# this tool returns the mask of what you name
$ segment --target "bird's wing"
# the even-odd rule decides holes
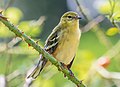
[[[60,34],[59,30],[60,31],[59,29],[61,28],[58,27],[57,26],[49,36],[47,40],[46,41],[44,48],[45,50],[51,54],[54,52],[57,47],[59,40],[58,41],[59,37],[59,32]],[[27,78],[30,78],[31,77],[35,79],[40,73],[46,64],[47,63],[47,59],[46,59],[41,55],[40,54],[40,58],[38,63],[34,70],[32,72]]]
[[[45,50],[51,54],[55,51],[58,45],[60,36],[60,30],[61,30],[59,26],[57,28],[56,26],[54,30],[53,28],[53,31],[49,36],[46,41],[44,48]]]

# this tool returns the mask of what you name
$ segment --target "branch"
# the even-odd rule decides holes
[[[89,24],[87,24],[81,29],[83,34],[85,32],[86,32],[93,28],[105,19],[105,17],[101,15],[99,16],[98,16],[92,20],[87,23]]]
[[[95,67],[95,69],[103,78],[108,79],[113,79],[120,80],[120,73],[116,72],[110,72],[103,67],[96,64]]]
[[[15,0],[9,0],[7,4],[6,2],[6,6],[4,6],[4,8],[5,10],[13,4]]]
[[[84,17],[87,21],[89,20],[86,15],[83,11],[80,4],[78,0],[75,0],[76,3],[79,9],[79,10]]]
[[[103,58],[107,58],[106,57],[110,59],[111,59],[120,53],[120,39],[115,45],[102,56],[99,58],[98,59],[95,63],[97,65],[94,65],[97,72],[102,76],[107,79],[119,79],[120,81],[120,73],[114,72],[108,72],[104,67],[100,66],[99,65],[98,61],[99,63],[99,59]]]
[[[4,75],[0,75],[0,86],[2,87],[6,87],[7,85],[6,79]]]
[[[60,62],[59,62],[51,55],[43,49],[32,39],[28,36],[22,31],[20,30],[15,26],[11,23],[9,23],[11,22],[7,20],[7,18],[2,15],[2,11],[0,14],[0,21],[8,27],[10,31],[11,31],[17,35],[15,36],[21,37],[19,38],[24,38],[25,42],[29,44],[31,46],[37,51],[41,54],[47,59],[54,65],[59,69],[57,70],[59,70],[65,74],[68,78],[70,80],[74,83],[79,87],[85,87],[85,85],[81,82],[83,81],[79,81],[75,76],[71,76],[69,71],[67,69],[63,68]]]

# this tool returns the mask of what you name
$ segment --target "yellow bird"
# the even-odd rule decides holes
[[[70,69],[72,64],[78,47],[81,34],[81,32],[79,28],[79,19],[81,19],[81,17],[79,17],[79,15],[75,12],[70,11],[63,14],[63,15],[60,20],[59,24],[54,28],[52,32],[47,39],[45,45],[44,44],[44,49],[60,62],[62,63],[64,67],[66,67],[71,73],[71,70]],[[42,53],[40,56],[40,59],[36,67],[33,71],[27,78],[31,77],[35,79],[40,73],[48,61],[47,59],[42,56]]]

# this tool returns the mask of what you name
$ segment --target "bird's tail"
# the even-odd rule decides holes
[[[46,64],[47,63],[47,59],[46,59],[41,55],[40,54],[40,58],[38,63],[34,70],[33,70],[29,76],[26,77],[28,78],[32,77],[34,79],[38,78],[36,77],[39,76],[40,73]]]

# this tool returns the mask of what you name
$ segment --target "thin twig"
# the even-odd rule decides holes
[[[120,73],[118,72],[111,72],[107,71],[104,67],[98,65],[94,65],[96,70],[100,75],[106,79],[115,79],[120,80]]]
[[[76,3],[79,9],[79,10],[86,20],[88,21],[88,19],[85,13],[84,13],[78,0],[75,0]]]
[[[15,0],[8,0],[10,1],[6,4],[5,9],[5,10],[11,6],[13,4]]]
[[[114,12],[115,6],[116,5],[115,0],[113,1],[113,5],[111,0],[109,0],[109,1],[111,8],[111,12],[109,16],[110,16],[110,19],[112,17]]]
[[[105,18],[105,17],[101,15],[99,16],[98,16],[94,19],[91,21],[87,23],[89,24],[87,24],[81,29],[82,31],[82,33],[89,31],[91,29],[104,20]]]
[[[120,39],[113,47],[104,54],[104,56],[106,56],[110,58],[112,58],[118,54],[120,53]]]
[[[8,82],[12,80],[21,75],[20,71],[18,70],[16,70],[10,74],[6,76],[7,82]]]
[[[6,87],[7,86],[7,82],[5,76],[4,75],[0,75],[0,87]]]
[[[102,30],[98,28],[100,22],[102,22],[105,18],[105,17],[101,15],[99,16],[98,16],[91,21],[87,23],[89,24],[86,24],[82,29],[81,27],[82,33],[89,31],[90,29],[94,29],[92,30],[97,32],[95,33],[98,38],[103,45],[105,45],[105,47],[109,49],[112,45],[111,43]]]
[[[113,17],[116,4],[116,0],[112,0],[114,1],[109,0],[109,3],[111,7],[111,11],[109,17],[110,20],[113,25],[113,26],[118,27],[116,23],[115,22],[115,21]]]

